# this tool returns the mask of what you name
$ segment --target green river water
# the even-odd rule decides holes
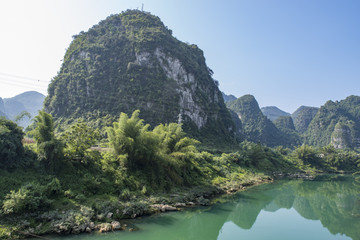
[[[188,209],[180,212],[171,212],[133,220],[125,221],[128,225],[134,226],[137,230],[133,232],[123,231],[101,234],[97,233],[63,237],[54,239],[69,240],[87,240],[144,239],[158,240],[165,239],[192,239],[196,240],[209,239],[267,239],[305,240],[314,239],[319,240],[324,239],[328,240],[335,239],[360,239],[360,183],[356,182],[352,176],[322,176],[312,181],[298,180],[279,180],[274,183],[257,186],[231,196],[223,197],[215,204],[211,206]]]

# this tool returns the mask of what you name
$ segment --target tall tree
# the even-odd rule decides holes
[[[135,110],[130,118],[125,113],[121,113],[118,122],[114,122],[112,127],[108,127],[107,130],[109,141],[114,150],[116,155],[120,155],[123,154],[127,155],[127,161],[126,166],[133,170],[149,164],[154,158],[158,150],[159,141],[157,135],[147,129],[151,126],[148,124],[144,125],[143,120],[139,118],[140,110]]]
[[[37,151],[40,156],[45,164],[47,170],[51,172],[56,172],[64,156],[63,151],[64,147],[62,142],[56,139],[54,132],[54,124],[53,119],[51,115],[43,111],[39,111],[39,115],[35,116],[36,127],[34,130],[34,137],[36,141],[37,145]]]
[[[24,135],[23,131],[13,122],[4,118],[0,118],[0,168],[10,169],[18,166],[24,156],[24,149],[21,141]]]
[[[84,122],[77,122],[69,127],[62,135],[61,138],[64,141],[65,145],[64,153],[66,158],[75,161],[82,162],[86,162],[88,154],[88,149],[96,143],[100,138],[99,130],[95,130],[90,127]]]

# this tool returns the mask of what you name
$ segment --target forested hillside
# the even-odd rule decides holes
[[[333,101],[329,101],[321,107],[309,125],[306,134],[306,143],[317,146],[324,146],[330,144],[337,146],[352,148],[356,148],[360,147],[360,96],[350,96],[343,100],[334,102]]]
[[[149,13],[136,10],[129,10],[120,14],[113,15],[95,25],[86,32],[82,32],[75,36],[65,55],[62,66],[58,74],[50,84],[45,102],[45,109],[54,116],[57,124],[66,124],[76,119],[81,118],[97,127],[107,126],[119,116],[120,112],[131,113],[138,108],[143,118],[153,126],[160,123],[181,122],[185,131],[201,140],[205,139],[210,140],[215,136],[229,142],[234,140],[235,128],[217,85],[218,84],[212,77],[212,70],[207,67],[202,50],[196,45],[183,43],[172,36],[172,31],[165,26],[159,18]]]
[[[282,116],[272,121],[262,113],[256,100],[252,95],[246,95],[231,101],[219,91],[218,84],[212,77],[212,71],[207,67],[202,50],[195,45],[184,43],[176,39],[159,18],[146,12],[135,10],[129,10],[120,14],[113,15],[88,30],[75,36],[66,53],[59,73],[50,83],[44,105],[44,110],[37,112],[43,96],[32,92],[25,93],[10,99],[0,100],[0,115],[3,109],[9,117],[14,116],[16,111],[26,110],[35,115],[34,123],[25,131],[15,122],[0,116],[0,239],[21,239],[48,234],[74,234],[97,231],[103,232],[119,230],[121,220],[167,211],[174,211],[189,206],[210,204],[211,198],[218,194],[234,192],[253,185],[271,181],[278,176],[309,178],[318,173],[356,172],[360,170],[359,135],[360,97],[352,96],[340,102],[327,102],[313,117],[314,109],[302,117],[299,111],[291,116]],[[28,99],[33,95],[38,96],[37,107],[33,109]],[[305,136],[305,142],[316,146],[303,145]]]
[[[263,115],[255,98],[251,95],[246,95],[241,97],[236,100],[226,103],[229,109],[236,113],[242,124],[242,132],[246,140],[267,145],[268,146],[289,146],[296,145],[298,142],[289,142],[289,140],[285,133],[280,131],[274,124],[273,122]]]
[[[315,107],[301,106],[295,112],[291,114],[291,116],[293,119],[295,127],[298,132],[302,134],[303,133],[306,131],[310,123],[315,116],[319,109]]]

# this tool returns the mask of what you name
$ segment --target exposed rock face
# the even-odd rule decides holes
[[[293,119],[296,130],[300,133],[304,133],[307,129],[310,123],[315,116],[319,109],[320,108],[313,107],[301,106],[291,115]]]
[[[346,124],[339,122],[338,122],[335,127],[333,132],[331,136],[331,145],[332,145],[336,148],[340,149],[351,148],[353,145],[351,129]]]
[[[183,123],[184,130],[199,137],[209,132],[212,136],[229,138],[234,136],[235,128],[216,83],[212,77],[212,72],[206,65],[203,53],[196,45],[191,45],[181,42],[172,36],[172,31],[166,28],[159,18],[148,13],[134,10],[130,10],[121,14],[111,16],[93,27],[87,32],[83,32],[76,36],[67,51],[61,69],[48,88],[49,95],[45,101],[45,109],[60,121],[69,118],[74,119],[84,117],[90,121],[103,117],[117,118],[122,111],[130,115],[135,109],[140,109],[140,117],[153,126],[161,123],[176,122]]]
[[[261,109],[262,113],[272,121],[273,121],[282,116],[290,116],[290,113],[288,113],[282,110],[275,106],[269,106],[265,107],[262,107]]]
[[[179,59],[173,58],[164,54],[160,48],[156,48],[154,53],[143,52],[143,53],[136,54],[136,59],[135,63],[145,67],[152,67],[151,59],[155,57],[166,74],[167,78],[172,79],[176,81],[178,87],[176,90],[180,97],[179,100],[179,104],[180,108],[179,115],[187,116],[194,122],[199,129],[205,125],[207,120],[207,115],[205,111],[195,102],[193,98],[196,94],[195,90],[199,90],[205,93],[207,89],[202,86],[202,89],[198,89],[197,83],[193,74],[186,72]],[[208,101],[217,103],[219,101],[217,97],[209,96]]]
[[[340,101],[329,101],[321,107],[309,125],[305,135],[307,144],[318,146],[324,146],[331,144],[339,148],[348,147],[359,147],[360,129],[360,96],[350,96],[345,99]]]

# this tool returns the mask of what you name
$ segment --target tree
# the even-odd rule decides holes
[[[30,113],[26,111],[23,111],[15,117],[15,121],[18,125],[26,116],[28,119],[31,119],[31,115]]]
[[[100,134],[98,130],[93,129],[83,122],[77,122],[69,127],[69,128],[65,130],[61,137],[65,144],[64,154],[67,159],[78,161],[85,162],[89,154],[87,150],[97,142],[100,138]]]
[[[24,156],[24,148],[22,144],[22,141],[24,134],[20,127],[19,127],[13,122],[4,118],[0,118],[0,168],[5,168],[10,169],[18,166],[20,163]]]
[[[296,148],[295,147],[294,153],[295,157],[300,160],[305,164],[309,164],[315,166],[319,166],[323,163],[320,162],[321,160],[318,155],[318,153],[314,147],[306,145],[303,145]]]
[[[36,126],[34,130],[34,137],[36,141],[37,145],[37,151],[40,156],[45,164],[45,165],[50,172],[54,172],[60,165],[60,163],[64,156],[63,151],[64,147],[62,142],[55,138],[54,129],[54,125],[52,116],[43,111],[39,111],[39,115],[35,117]]]
[[[158,150],[159,142],[157,135],[152,132],[148,131],[149,125],[148,124],[144,125],[143,120],[139,118],[140,110],[135,110],[132,114],[130,119],[127,114],[121,112],[118,122],[114,122],[112,127],[107,127],[107,132],[110,144],[113,148],[116,155],[127,155],[127,163],[124,164],[132,170],[136,169],[142,166],[149,165],[152,160],[154,160],[156,154]]]
[[[171,153],[175,151],[175,147],[179,140],[183,138],[185,134],[182,129],[182,128],[181,124],[171,123],[163,125],[162,123],[154,128],[153,132],[158,135],[159,139],[163,146],[162,146],[166,153]]]

